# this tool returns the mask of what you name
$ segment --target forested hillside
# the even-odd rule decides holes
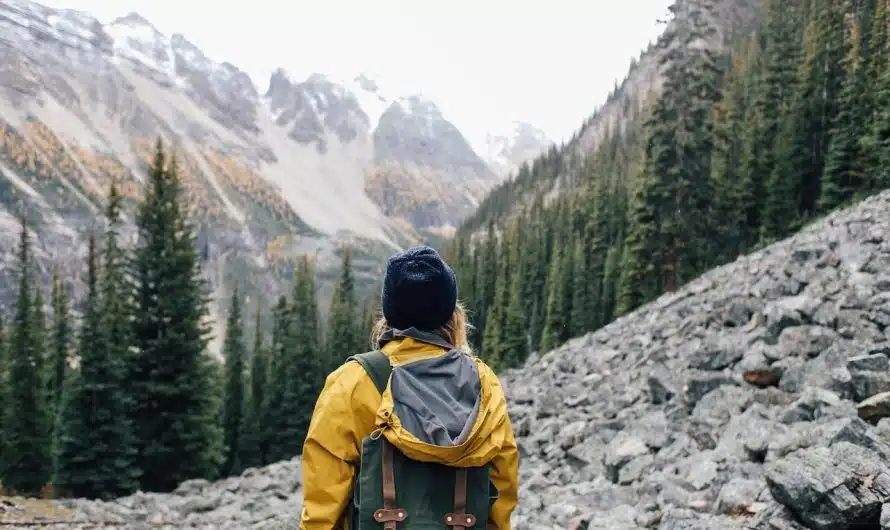
[[[231,296],[223,344],[224,366],[208,355],[210,290],[202,274],[194,225],[186,214],[183,185],[176,158],[167,154],[159,140],[150,170],[147,189],[136,210],[137,240],[133,246],[122,244],[122,197],[116,180],[111,183],[103,234],[87,233],[86,296],[71,300],[71,280],[56,272],[48,308],[36,277],[32,229],[22,217],[17,264],[18,294],[10,319],[4,324],[0,314],[0,492],[28,495],[109,498],[140,491],[170,491],[187,479],[233,476],[248,468],[288,459],[299,453],[316,399],[327,374],[348,356],[366,349],[373,315],[368,304],[363,311],[357,297],[350,249],[344,249],[342,266],[324,328],[321,323],[315,265],[307,254],[298,262],[290,296],[281,296],[271,310],[272,338],[264,338],[261,313],[243,314],[245,296],[236,283]],[[245,329],[252,323],[253,336],[246,337]]]
[[[579,161],[572,150],[579,139],[538,159],[490,196],[477,215],[463,225],[447,250],[458,271],[462,295],[473,313],[475,346],[488,361],[502,367],[517,366],[531,351],[548,350],[574,336],[593,330],[696,277],[704,271],[793,232],[820,215],[890,185],[890,71],[888,67],[888,6],[886,0],[768,0],[762,4],[752,31],[722,32],[714,0],[679,0],[672,6],[673,20],[655,46],[662,79],[645,112],[636,119],[616,120],[595,149]],[[567,172],[572,193],[551,193],[551,189],[538,190],[529,202],[520,189]],[[728,46],[701,46],[729,37]]]

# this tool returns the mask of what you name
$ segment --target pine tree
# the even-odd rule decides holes
[[[44,393],[43,402],[46,425],[49,433],[49,439],[52,440],[53,410],[53,397],[50,386],[51,377],[50,352],[47,340],[48,333],[45,301],[39,281],[35,281],[34,290],[34,337],[36,348],[40,353],[38,369],[40,373]]]
[[[288,304],[286,296],[281,295],[273,312],[272,342],[269,349],[270,357],[270,365],[268,383],[264,392],[264,399],[262,407],[261,438],[265,444],[267,463],[290,457],[281,455],[294,453],[292,448],[273,446],[281,435],[296,419],[284,416],[285,412],[292,410],[294,399],[289,375],[296,371],[292,367],[296,353],[293,349],[285,348],[286,336],[290,327],[292,311]]]
[[[591,268],[588,261],[588,254],[584,240],[579,238],[575,244],[573,260],[574,264],[574,276],[572,280],[572,314],[570,320],[572,328],[570,336],[579,336],[592,329],[595,321],[591,289]]]
[[[269,441],[268,460],[275,461],[291,458],[300,452],[315,402],[324,382],[324,372],[318,345],[318,318],[313,267],[306,255],[299,262],[290,308],[279,307],[277,332],[280,338],[280,346],[277,350],[273,365],[268,397],[266,431]]]
[[[623,259],[623,247],[619,244],[611,245],[607,253],[604,268],[603,293],[603,324],[610,322],[614,317],[617,310],[617,293],[618,288],[622,283],[622,279],[620,265]]]
[[[771,0],[765,4],[766,20],[761,33],[763,45],[751,70],[753,98],[746,122],[741,174],[744,185],[743,207],[747,218],[748,245],[754,244],[758,239],[763,223],[763,207],[769,194],[770,179],[781,177],[782,173],[774,174],[777,157],[774,145],[781,132],[783,112],[794,93],[799,45],[799,14],[794,3],[783,0]]]
[[[866,134],[862,137],[861,150],[865,155],[865,174],[868,179],[868,190],[877,191],[890,187],[890,58],[890,38],[888,38],[888,7],[886,1],[877,1],[873,15],[870,48],[870,57],[867,78],[869,84],[866,97],[869,105]]]
[[[643,175],[632,207],[630,231],[624,243],[624,250],[620,267],[621,273],[620,284],[617,288],[616,313],[618,317],[635,309],[661,292],[662,285],[657,266],[662,254],[662,240],[660,236],[660,219],[657,213],[657,206],[662,194],[659,181],[648,166]],[[657,154],[653,152],[647,156],[647,167],[650,159]]]
[[[21,220],[21,230],[19,250],[20,284],[7,348],[8,366],[8,386],[7,403],[11,405],[5,410],[4,431],[5,444],[3,448],[5,474],[3,484],[6,489],[24,495],[35,495],[51,479],[51,444],[45,385],[43,378],[44,353],[41,349],[38,310],[34,296],[35,284],[28,227],[24,215]]]
[[[265,346],[263,332],[260,320],[260,311],[258,310],[255,317],[255,336],[249,374],[250,378],[250,392],[248,397],[247,424],[247,432],[246,439],[248,446],[246,453],[245,466],[260,466],[269,463],[266,459],[267,443],[263,435],[262,427],[264,400],[268,377],[268,351]]]
[[[225,385],[223,423],[223,434],[225,453],[221,476],[239,475],[245,462],[244,452],[247,447],[245,440],[245,393],[246,387],[244,378],[245,364],[245,356],[241,315],[241,306],[237,284],[233,290],[223,349],[225,364]]]
[[[323,387],[327,371],[321,357],[319,317],[314,265],[307,256],[303,256],[298,271],[298,281],[294,299],[294,318],[291,322],[291,335],[296,337],[297,351],[296,371],[294,377],[297,387],[296,394],[298,398],[296,404],[298,412],[296,417],[299,421],[296,437],[299,442],[297,447],[301,448],[318,395]]]
[[[102,309],[102,295],[98,277],[98,259],[94,235],[90,235],[88,253],[87,295],[83,308],[83,322],[80,328],[78,349],[79,365],[66,383],[59,418],[56,458],[55,487],[64,494],[77,497],[107,499],[132,493],[138,486],[139,471],[134,465],[136,455],[132,423],[128,416],[132,406],[125,390],[125,360],[115,356],[119,348],[109,343],[110,334],[104,329]]]
[[[480,263],[477,269],[479,275],[476,282],[477,292],[477,305],[475,309],[479,318],[475,324],[480,330],[488,330],[487,318],[489,313],[496,316],[498,309],[492,309],[496,293],[498,270],[498,240],[493,221],[489,223],[483,249],[480,255]],[[474,350],[483,352],[483,358],[486,350],[484,332],[483,333],[482,340],[474,346]],[[499,333],[499,328],[491,328],[491,333]]]
[[[364,351],[364,343],[361,339],[358,328],[359,316],[355,294],[355,283],[353,277],[351,257],[352,253],[350,248],[345,248],[343,257],[341,277],[336,287],[332,298],[327,325],[327,337],[325,342],[328,349],[325,367],[328,371],[334,369],[347,357]]]
[[[826,212],[846,203],[862,192],[865,187],[865,177],[863,173],[864,156],[860,149],[860,139],[864,134],[867,118],[863,104],[863,98],[867,83],[865,67],[860,50],[860,27],[854,20],[850,25],[849,47],[846,62],[847,72],[840,92],[840,110],[831,131],[831,137],[826,158],[825,172],[823,177],[819,206],[822,211]]]
[[[500,242],[494,241],[495,250],[496,274],[494,281],[494,296],[487,305],[483,342],[482,357],[488,365],[497,371],[503,352],[505,314],[509,300],[510,280],[510,268],[508,243],[505,236]]]
[[[712,180],[715,188],[714,201],[714,220],[719,244],[716,250],[718,261],[722,262],[733,258],[744,250],[747,239],[747,226],[745,212],[739,206],[744,200],[744,184],[740,170],[743,146],[743,124],[749,103],[748,95],[750,83],[748,79],[754,52],[756,39],[746,39],[743,51],[732,56],[732,67],[727,73],[723,88],[723,95],[715,108],[714,150],[712,158]]]
[[[566,318],[562,313],[564,306],[562,298],[564,293],[562,286],[561,275],[563,264],[562,252],[559,247],[555,247],[548,277],[548,299],[546,319],[540,346],[540,352],[548,352],[561,344],[560,337],[565,327]]]
[[[361,339],[362,349],[367,350],[370,346],[369,338],[371,334],[378,317],[379,309],[379,301],[375,295],[368,299],[364,305],[361,320],[362,323],[359,332],[359,338]],[[373,292],[379,292],[379,289],[374,289]],[[373,345],[373,348],[377,348],[377,345]]]
[[[521,286],[525,264],[521,258],[520,252],[524,239],[523,234],[525,230],[524,223],[519,219],[512,225],[504,244],[504,262],[512,272],[504,272],[505,289],[501,319],[502,323],[498,352],[498,368],[516,368],[527,357],[529,341],[527,331],[523,326],[522,311],[522,302],[520,298]]]
[[[593,195],[592,213],[586,227],[586,273],[589,283],[589,324],[588,331],[595,330],[605,323],[606,304],[605,293],[605,262],[608,251],[609,237],[609,230],[608,207],[609,201],[607,183],[604,179],[596,183]]]
[[[8,401],[7,393],[9,388],[8,377],[8,369],[7,346],[5,323],[4,315],[0,311],[0,481],[5,475],[5,464],[4,460],[5,436],[4,424]]]
[[[192,229],[183,212],[181,202],[183,193],[174,156],[165,168],[166,157],[159,139],[145,197],[139,206],[136,218],[138,237],[133,263],[133,274],[135,285],[134,339],[136,350],[133,356],[130,385],[134,396],[133,416],[140,446],[141,487],[148,491],[169,491],[185,480],[200,477],[212,477],[219,468],[222,452],[222,441],[219,420],[220,393],[211,359],[206,353],[208,330],[204,321],[208,314],[205,282],[201,279],[197,251]]]
[[[68,364],[71,346],[71,328],[69,304],[67,290],[57,267],[54,272],[51,297],[52,313],[52,346],[51,350],[52,358],[49,376],[49,392],[51,399],[50,417],[55,427],[58,413],[60,409],[63,389],[68,372]]]

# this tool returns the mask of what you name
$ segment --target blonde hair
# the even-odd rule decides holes
[[[468,340],[468,330],[469,324],[466,311],[462,303],[458,301],[449,321],[439,328],[438,331],[450,344],[468,355],[473,355],[471,347]],[[379,348],[379,342],[387,332],[391,330],[391,327],[383,316],[381,315],[372,327],[371,338],[371,346],[373,350]]]

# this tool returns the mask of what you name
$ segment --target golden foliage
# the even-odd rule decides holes
[[[180,180],[183,187],[185,198],[185,204],[192,215],[199,215],[203,217],[220,218],[223,212],[223,203],[205,177],[198,165],[187,153],[177,150],[175,154]],[[153,163],[156,143],[154,139],[138,138],[131,142],[139,158],[147,169]],[[172,153],[168,152],[168,156]]]
[[[227,184],[241,195],[260,205],[270,213],[275,220],[285,223],[290,228],[298,228],[301,223],[288,202],[281,196],[281,192],[263,178],[246,168],[234,158],[223,155],[213,150],[207,150],[205,154],[215,175],[220,179],[222,184]]]

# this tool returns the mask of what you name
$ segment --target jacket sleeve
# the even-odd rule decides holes
[[[299,530],[333,530],[339,524],[347,506],[352,492],[352,482],[360,456],[360,431],[362,419],[353,406],[358,378],[355,369],[362,370],[356,363],[347,363],[329,375],[317,400],[302,451],[303,494],[304,498]]]
[[[504,441],[499,452],[492,461],[491,479],[499,493],[499,497],[491,508],[487,530],[511,530],[511,515],[517,504],[518,496],[519,453],[508,414],[506,412],[506,399],[501,394],[502,404],[504,411],[504,420],[501,424],[500,428]]]

